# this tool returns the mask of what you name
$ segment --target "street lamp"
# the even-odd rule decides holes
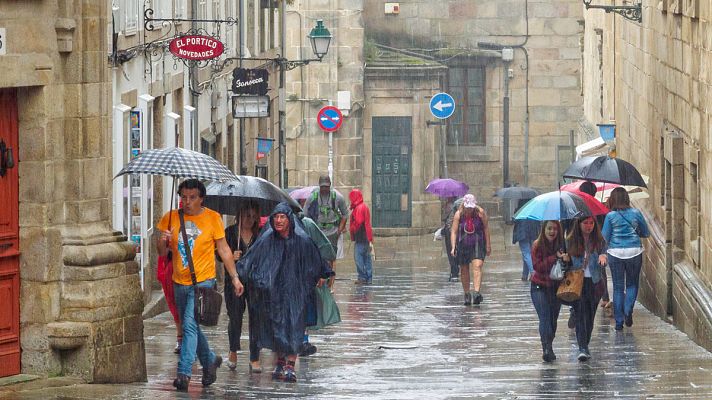
[[[320,61],[326,54],[328,50],[332,36],[328,29],[323,25],[323,20],[317,20],[317,25],[313,28],[308,36],[311,42],[313,52]]]

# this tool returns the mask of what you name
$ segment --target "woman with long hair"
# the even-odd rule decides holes
[[[543,360],[550,363],[556,359],[552,344],[556,333],[557,325],[561,304],[556,295],[558,287],[558,282],[550,279],[550,271],[559,258],[568,261],[568,255],[562,250],[564,245],[562,228],[559,222],[550,220],[543,223],[538,237],[532,245],[532,260],[534,272],[531,278],[531,285],[530,294],[539,319],[539,331],[543,352]]]
[[[482,207],[477,206],[475,196],[471,194],[466,194],[460,207],[454,216],[450,234],[452,247],[451,256],[455,257],[457,263],[460,267],[460,276],[464,294],[464,305],[479,304],[484,298],[480,293],[482,278],[482,269],[485,257],[490,255],[491,249],[487,214]],[[470,292],[470,269],[473,269],[473,286],[474,292]]]
[[[608,261],[611,271],[613,286],[613,303],[616,331],[622,331],[624,323],[630,328],[633,324],[632,314],[638,291],[643,249],[641,239],[649,237],[648,226],[641,212],[637,209],[630,206],[630,201],[627,191],[621,187],[616,187],[611,193],[609,200],[609,207],[611,211],[607,214],[603,225],[602,234],[608,245]]]
[[[233,257],[236,263],[247,251],[257,237],[259,230],[259,206],[251,201],[241,205],[235,223],[225,229],[226,240],[233,254]],[[227,364],[230,370],[236,370],[237,360],[237,351],[241,349],[240,344],[243,317],[248,301],[247,294],[239,297],[234,295],[231,280],[225,280],[225,288],[224,292],[226,309],[228,316],[228,330],[229,352]],[[258,373],[262,371],[259,360],[259,352],[253,332],[256,317],[249,313],[248,321],[250,361],[249,368],[251,372]]]
[[[573,304],[577,344],[579,348],[578,360],[582,362],[587,361],[591,356],[588,346],[591,338],[597,306],[603,293],[603,286],[606,282],[602,280],[602,271],[607,262],[607,257],[605,253],[606,246],[596,219],[590,216],[576,219],[571,231],[567,237],[567,250],[572,262],[571,270],[583,269],[584,273],[584,280],[580,299]]]

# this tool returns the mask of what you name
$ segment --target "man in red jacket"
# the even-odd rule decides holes
[[[354,284],[371,284],[372,280],[372,261],[371,254],[373,239],[372,233],[370,211],[367,205],[363,201],[363,195],[359,189],[353,189],[349,194],[351,213],[350,225],[349,226],[351,240],[355,243],[354,250],[354,257],[357,269],[358,277]]]

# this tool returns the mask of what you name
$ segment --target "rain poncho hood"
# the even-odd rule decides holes
[[[304,335],[306,305],[314,300],[314,290],[319,278],[325,278],[333,274],[327,263],[323,260],[314,242],[311,240],[287,203],[279,203],[270,216],[269,223],[246,254],[238,263],[238,272],[245,286],[248,298],[249,312],[256,316],[257,325],[254,330],[259,348],[267,348],[279,353],[288,354],[297,354]],[[289,234],[285,240],[274,228],[274,216],[281,213],[289,218]]]
[[[361,242],[365,241],[372,242],[373,240],[371,222],[370,211],[367,206],[363,201],[363,195],[359,189],[354,189],[349,193],[349,198],[351,203],[350,207],[352,210],[349,228],[351,240]]]

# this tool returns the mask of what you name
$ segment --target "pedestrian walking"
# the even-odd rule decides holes
[[[553,341],[555,337],[557,328],[557,320],[560,312],[561,304],[556,295],[559,283],[550,279],[551,270],[558,259],[563,259],[569,256],[562,251],[564,245],[561,224],[557,221],[544,221],[538,237],[532,245],[532,257],[534,272],[531,279],[531,298],[539,319],[539,331],[543,352],[543,360],[548,363],[555,360],[556,356],[553,350]]]
[[[598,223],[593,216],[576,219],[571,231],[567,237],[567,252],[571,259],[571,270],[584,269],[584,279],[580,299],[573,303],[576,337],[579,350],[578,360],[582,362],[589,360],[591,356],[589,346],[598,304],[603,293],[602,271],[607,263],[606,245],[600,231]]]
[[[490,236],[488,226],[488,220],[485,210],[477,205],[475,196],[471,194],[466,194],[461,205],[454,215],[450,236],[453,244],[451,255],[455,257],[460,269],[460,276],[464,294],[464,305],[480,304],[483,299],[481,294],[482,270],[485,258],[491,254]],[[472,277],[474,291],[470,293],[470,272],[471,268],[473,272]]]
[[[305,327],[307,305],[313,301],[314,287],[333,275],[333,271],[322,258],[317,247],[300,224],[296,223],[296,217],[287,203],[280,203],[272,212],[269,222],[250,249],[238,262],[238,268],[247,288],[249,312],[257,315],[255,332],[258,347],[270,349],[277,354],[277,361],[272,376],[273,380],[283,380],[289,382],[296,382],[295,363],[302,344]]]
[[[445,206],[442,212],[444,216],[443,226],[441,231],[450,269],[448,281],[452,282],[460,280],[460,268],[456,260],[456,258],[452,253],[452,249],[451,230],[454,216],[459,206],[462,202],[460,199],[458,203],[457,197],[448,197],[445,203]]]
[[[371,253],[373,246],[373,236],[372,232],[370,211],[368,207],[364,202],[362,192],[358,189],[353,189],[349,194],[351,213],[351,218],[349,226],[350,235],[351,239],[354,243],[354,256],[358,277],[355,284],[372,284],[372,260]]]
[[[225,235],[227,243],[232,253],[234,262],[239,261],[243,254],[245,254],[256,239],[259,231],[259,206],[253,202],[247,202],[242,204],[238,212],[236,222],[225,229]],[[237,365],[237,351],[241,350],[240,343],[244,313],[250,300],[247,295],[236,296],[233,283],[230,279],[226,279],[224,286],[225,305],[228,317],[228,333],[229,351],[227,365],[230,370],[235,370]],[[255,373],[262,372],[260,361],[260,350],[257,346],[254,330],[256,325],[254,313],[248,313],[249,348],[249,371]]]
[[[327,175],[322,175],[319,179],[319,188],[314,190],[308,198],[305,204],[304,208],[308,217],[315,221],[319,227],[331,243],[336,254],[339,255],[339,248],[338,243],[340,235],[344,232],[348,216],[348,210],[345,200],[341,194],[331,188],[331,178]],[[328,286],[333,290],[333,278],[329,280]],[[335,262],[332,261],[331,266],[335,271]]]
[[[637,296],[639,284],[639,277],[642,264],[642,254],[644,250],[640,239],[650,237],[648,226],[641,212],[630,206],[630,200],[627,191],[621,187],[616,187],[611,193],[609,200],[609,207],[611,211],[606,216],[602,231],[602,234],[608,245],[608,261],[611,271],[613,286],[613,295],[615,327],[617,331],[623,330],[623,323],[630,328],[633,324],[633,309]]]
[[[522,271],[521,280],[524,281],[530,280],[534,272],[531,254],[531,246],[534,240],[539,236],[541,222],[532,220],[523,219],[521,220],[514,220],[514,226],[512,236],[512,244],[517,243],[520,249],[522,260]]]
[[[179,210],[172,210],[164,215],[157,226],[160,233],[157,245],[159,255],[165,256],[170,248],[172,252],[174,268],[172,277],[176,304],[181,320],[183,332],[183,338],[177,370],[177,377],[172,384],[180,391],[187,391],[192,373],[192,366],[197,356],[203,369],[202,384],[207,387],[216,381],[216,369],[222,364],[222,358],[214,353],[195,318],[195,289],[188,264],[188,256],[192,258],[195,280],[199,287],[216,287],[215,249],[223,262],[234,287],[234,292],[238,297],[243,293],[243,287],[238,277],[231,251],[226,241],[221,217],[218,213],[202,206],[206,191],[204,184],[196,179],[188,179],[179,184],[178,192],[183,207]],[[188,238],[188,244],[183,239],[182,228]]]

